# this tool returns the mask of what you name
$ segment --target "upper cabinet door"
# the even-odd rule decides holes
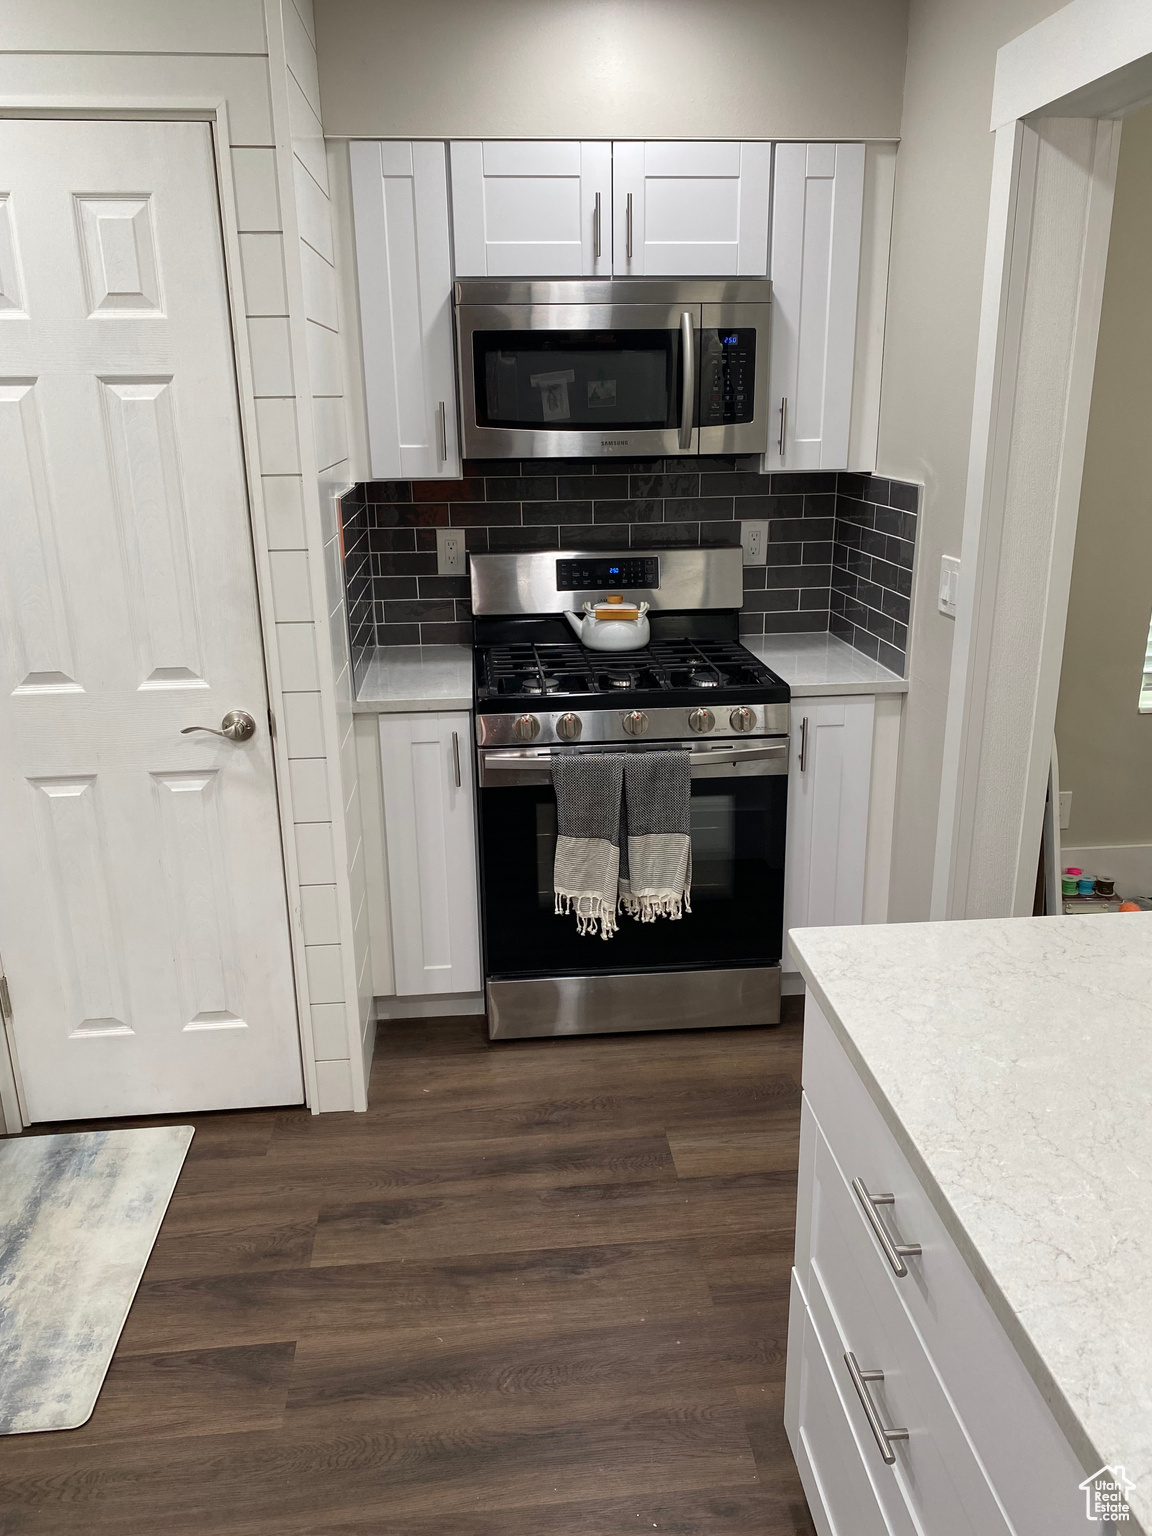
[[[618,276],[766,276],[768,268],[768,233],[772,146],[765,142],[617,142],[613,146],[613,272]]]
[[[772,416],[767,466],[773,469],[806,470],[847,468],[848,461],[861,244],[865,156],[864,144],[780,143],[775,146],[771,255],[772,331],[769,385]]]
[[[460,477],[452,325],[452,284],[445,144],[437,143],[354,141],[349,145],[370,464],[373,479]]]
[[[607,142],[547,142],[453,141],[451,147],[455,274],[461,277],[553,277],[608,276],[611,272],[611,145]]]

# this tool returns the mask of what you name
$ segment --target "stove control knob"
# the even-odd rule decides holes
[[[745,706],[740,706],[731,711],[729,721],[731,727],[735,732],[744,733],[753,729],[756,723],[755,711]]]
[[[649,724],[648,716],[642,710],[635,710],[625,714],[622,718],[623,727],[626,733],[632,736],[640,736],[647,732]]]
[[[533,740],[540,733],[540,722],[534,715],[526,714],[516,718],[513,724],[513,732],[518,740],[525,742]]]
[[[688,723],[691,730],[696,733],[701,734],[711,731],[715,724],[715,718],[712,712],[705,708],[696,708],[691,710],[688,716]]]
[[[556,723],[556,733],[562,740],[571,741],[579,738],[582,730],[582,721],[578,715],[571,713],[567,713],[560,716]]]

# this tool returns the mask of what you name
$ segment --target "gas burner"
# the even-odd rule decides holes
[[[560,684],[557,678],[549,676],[542,678],[528,678],[518,691],[525,695],[553,694],[560,690]]]
[[[722,678],[719,674],[711,675],[692,673],[689,680],[692,687],[699,688],[714,688],[722,685]]]
[[[635,678],[631,675],[623,675],[619,676],[609,676],[607,680],[609,688],[613,690],[627,690],[633,688],[635,684]]]

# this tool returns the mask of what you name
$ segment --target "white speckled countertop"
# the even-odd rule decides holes
[[[908,690],[908,682],[830,633],[743,636],[741,642],[790,686],[793,697],[904,692]]]
[[[796,930],[789,941],[802,971],[1072,1445],[1088,1467],[1122,1464],[1137,1484],[1130,1500],[1133,1517],[1152,1533],[1152,913]]]
[[[376,713],[469,710],[472,706],[472,648],[464,645],[435,645],[431,646],[378,646],[368,659],[357,694],[356,713]]]
[[[470,708],[472,700],[472,653],[470,647],[459,645],[377,647],[369,658],[362,678],[355,708],[358,713],[431,711]],[[907,691],[907,682],[829,633],[805,635],[746,636],[743,643],[791,686],[794,697]]]

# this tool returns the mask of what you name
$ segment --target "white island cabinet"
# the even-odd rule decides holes
[[[395,991],[400,997],[476,993],[481,987],[475,797],[470,711],[382,713],[379,725],[387,870]]]
[[[1144,919],[1087,917],[807,930],[791,939],[807,984],[797,1228],[789,1324],[785,1426],[820,1536],[1083,1536],[1106,1529],[1148,1531],[1152,1505],[1152,1420],[1148,1385],[1152,1360],[1152,1247],[1147,1238],[1152,969]],[[1086,1498],[1099,1474],[1123,1479],[1128,1512],[1115,1527],[1088,1516]]]

